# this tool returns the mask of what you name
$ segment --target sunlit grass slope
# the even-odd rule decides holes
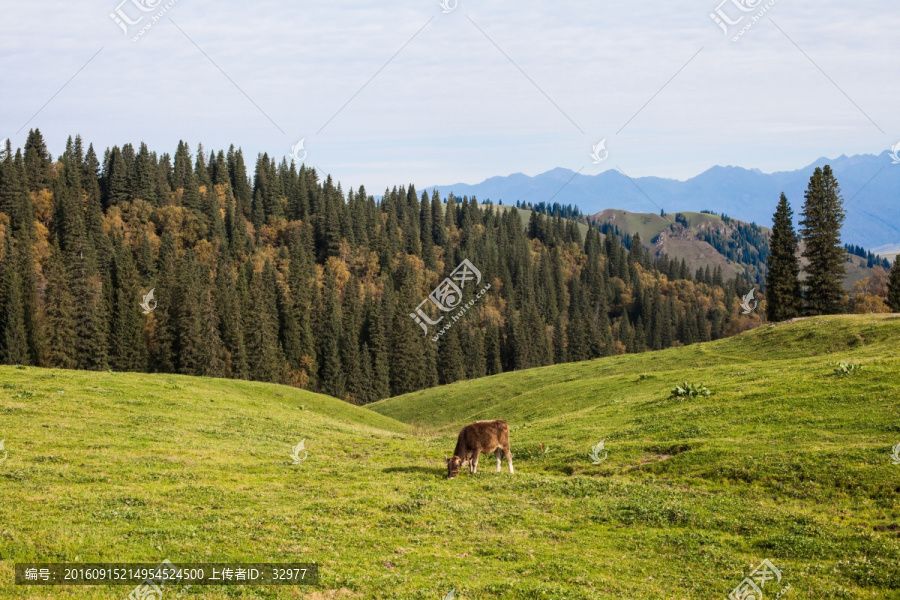
[[[12,586],[14,562],[183,561],[329,561],[344,556],[358,566],[366,563],[347,554],[355,544],[378,543],[377,536],[363,534],[369,517],[366,498],[391,495],[380,466],[373,468],[370,455],[402,456],[411,443],[400,437],[406,425],[331,397],[260,383],[164,375],[88,372],[0,367],[0,433],[9,456],[0,466],[0,596],[20,598],[125,598],[133,587],[34,588]],[[295,597],[297,588],[233,588],[237,597]],[[300,465],[292,465],[291,448],[304,438],[309,457]],[[195,588],[189,597],[225,598],[224,588]],[[328,586],[344,576],[344,568],[329,569],[322,579]],[[335,511],[352,517],[353,532]]]
[[[763,327],[730,339],[647,354],[622,356],[501,375],[392,398],[372,406],[377,412],[411,423],[425,423],[452,438],[462,424],[479,419],[508,419],[518,469],[516,484],[525,498],[520,507],[545,507],[549,515],[533,535],[554,537],[580,587],[592,584],[619,597],[722,597],[740,581],[750,565],[768,557],[783,569],[792,595],[805,598],[900,597],[900,466],[891,462],[890,449],[900,442],[900,316],[823,317]],[[708,397],[675,400],[668,392],[683,380],[704,384],[714,392]],[[600,465],[592,465],[586,454],[602,439],[609,454]],[[844,377],[833,374],[838,362],[860,364],[861,371]]]
[[[716,343],[514,373],[435,389],[377,403],[373,411],[284,386],[176,376],[0,368],[0,436],[9,455],[0,465],[0,598],[126,598],[132,587],[35,588],[12,585],[14,563],[28,561],[319,562],[322,582],[316,587],[193,587],[180,598],[442,598],[452,589],[458,599],[724,598],[765,557],[784,571],[778,588],[766,587],[766,599],[790,584],[786,598],[896,598],[900,582],[900,465],[891,464],[890,447],[900,442],[900,317],[829,317],[767,327]],[[509,420],[516,473],[495,473],[489,456],[482,459],[479,473],[446,481],[442,457],[452,452],[459,426],[480,417]],[[707,384],[711,397],[670,400],[669,389],[684,379]],[[299,465],[291,465],[290,450],[302,438],[310,455]],[[862,370],[846,377],[830,375],[838,362],[860,363]],[[608,456],[593,466],[586,453],[603,438]]]

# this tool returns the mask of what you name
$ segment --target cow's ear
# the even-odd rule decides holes
[[[444,459],[447,464],[449,464],[450,460],[451,459],[445,456]]]

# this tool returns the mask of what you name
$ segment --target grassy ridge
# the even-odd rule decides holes
[[[564,476],[571,487],[585,486],[586,509],[595,511],[600,522],[635,528],[630,542],[646,551],[658,537],[702,539],[686,546],[702,554],[677,558],[686,571],[708,563],[711,551],[719,560],[743,555],[748,563],[766,556],[790,569],[793,592],[805,597],[894,597],[886,589],[900,587],[898,530],[900,487],[900,465],[892,465],[889,448],[900,441],[900,366],[900,317],[820,317],[760,328],[731,339],[663,351],[511,373],[392,398],[371,406],[380,413],[411,423],[426,422],[450,435],[463,423],[478,419],[505,418],[511,423],[513,450],[525,472]],[[683,380],[706,383],[713,396],[681,400],[668,397],[668,390]],[[600,466],[592,466],[585,453],[602,438],[610,454]],[[863,371],[847,377],[832,375],[838,361],[859,363]],[[540,452],[539,442],[551,448],[545,456]],[[718,562],[716,572],[725,572],[725,562]]]
[[[458,599],[724,598],[765,557],[782,569],[788,598],[896,598],[900,583],[900,465],[890,464],[889,447],[900,442],[899,317],[822,317],[768,327],[713,343],[501,375],[386,400],[366,410],[326,397],[275,385],[174,376],[0,368],[0,434],[10,455],[0,466],[0,598],[126,598],[131,587],[30,588],[12,585],[13,564],[24,561],[317,561],[322,583],[314,589],[284,587],[192,588],[183,598],[440,598],[454,588]],[[478,418],[506,418],[510,423],[516,474],[496,473],[486,456],[478,474],[445,481],[441,456],[451,453],[459,425]],[[668,390],[683,379],[704,383],[714,391],[709,398],[669,399]],[[603,438],[610,455],[600,465],[592,465],[586,451]],[[837,361],[859,363],[863,371],[843,378],[831,375]],[[304,437],[309,456],[301,465],[291,465],[290,448]],[[766,599],[779,591],[766,587]]]
[[[0,367],[0,437],[9,453],[0,470],[0,596],[20,598],[126,598],[131,587],[31,588],[12,586],[14,562],[33,561],[86,562],[109,561],[160,562],[164,557],[175,561],[256,560],[289,561],[315,560],[321,547],[338,548],[327,536],[311,541],[317,520],[332,506],[334,482],[341,481],[340,493],[352,497],[364,494],[367,487],[357,468],[362,439],[369,450],[391,453],[407,425],[330,397],[270,384],[166,375],[87,372]],[[309,456],[302,466],[291,466],[290,449],[305,437]],[[223,597],[215,588],[201,588],[199,598]]]
[[[676,222],[676,214],[682,214],[686,218],[691,229],[696,232],[709,224],[720,225],[723,221],[721,216],[708,213],[685,211],[680,211],[676,213],[669,213],[664,216],[654,213],[638,213],[615,209],[607,209],[592,216],[600,223],[607,223],[617,226],[622,234],[639,234],[644,244],[649,245],[652,239],[667,229]]]

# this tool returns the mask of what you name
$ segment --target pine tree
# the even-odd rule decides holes
[[[372,383],[364,379],[364,369],[362,361],[360,341],[362,309],[362,299],[360,293],[360,284],[356,276],[352,275],[346,284],[342,308],[343,325],[341,339],[341,356],[347,383],[347,393],[354,404],[365,404],[366,390]]]
[[[218,303],[217,313],[219,318],[218,325],[224,347],[224,372],[226,377],[246,379],[248,375],[247,355],[244,339],[241,297],[239,293],[237,279],[231,264],[220,258],[219,264],[216,275],[216,283]]]
[[[211,274],[207,266],[201,265],[198,270],[198,277],[200,284],[198,297],[199,305],[199,323],[203,365],[202,374],[209,377],[226,377],[228,373],[228,357],[218,324],[219,301],[216,288],[211,280]]]
[[[117,371],[146,371],[148,364],[146,342],[144,338],[144,320],[138,306],[140,296],[137,275],[130,250],[120,239],[114,241],[114,255],[111,266],[111,275],[110,279],[114,300],[110,317],[109,340],[110,344],[109,357],[110,366]]]
[[[30,130],[24,148],[24,159],[27,190],[34,192],[51,187],[52,183],[51,165],[53,161],[39,129]]]
[[[389,277],[383,274],[382,279],[382,297],[380,303],[371,301],[368,312],[368,334],[371,351],[373,355],[373,394],[376,399],[381,399],[390,396],[391,388],[390,355],[388,344],[389,336],[387,329],[394,313],[393,287]]]
[[[444,225],[444,218],[443,205],[437,190],[433,190],[431,202],[432,220],[432,237],[434,245],[443,247],[447,244],[446,235],[446,231]]]
[[[8,258],[13,263],[8,267],[18,271],[19,282],[20,286],[18,300],[22,305],[27,344],[24,350],[32,364],[39,364],[43,349],[43,342],[39,318],[38,283],[37,267],[32,250],[36,237],[33,206],[30,193],[26,185],[27,175],[27,164],[20,151],[17,151],[14,158],[10,155],[9,142],[7,141],[6,157],[0,164],[0,212],[9,217],[9,226],[6,231],[6,235],[15,237],[14,251]]]
[[[639,233],[635,233],[632,238],[630,251],[629,260],[635,263],[643,265],[644,257],[644,252],[641,238]]]
[[[270,261],[266,261],[263,270],[252,274],[249,293],[250,297],[248,314],[249,323],[245,333],[248,339],[246,343],[250,376],[253,380],[272,382],[284,382],[286,365],[278,335],[278,320],[276,290],[276,277],[275,270]]]
[[[895,259],[890,275],[888,289],[887,304],[893,312],[900,312],[900,254]]]
[[[340,398],[344,397],[346,390],[346,379],[341,358],[342,330],[342,320],[340,294],[333,272],[329,269],[325,275],[324,287],[321,292],[321,300],[319,304],[321,308],[318,331],[318,357],[319,371],[318,376],[321,391],[326,394]]]
[[[231,186],[235,198],[237,213],[243,216],[243,218],[249,220],[251,216],[252,204],[252,189],[248,181],[247,171],[241,149],[236,150],[232,144],[227,154],[227,162]]]
[[[561,364],[567,362],[566,342],[565,337],[565,331],[562,320],[562,317],[558,312],[554,324],[552,341],[553,353],[553,364]]]
[[[438,365],[439,379],[441,384],[447,384],[462,380],[466,377],[464,360],[460,338],[460,327],[461,323],[458,322],[440,338],[438,354]]]
[[[422,301],[417,299],[419,292],[416,285],[416,275],[407,264],[397,275],[403,283],[398,296],[397,309],[393,317],[390,350],[390,375],[392,396],[423,389],[426,385],[425,362],[423,355],[424,344],[432,342],[424,337],[422,330],[412,319],[408,313],[399,307],[406,307],[409,312]]]
[[[782,193],[773,219],[773,227],[769,245],[770,253],[767,266],[766,283],[767,317],[769,321],[781,321],[799,316],[802,300],[799,276],[800,267],[797,255],[798,244],[792,221],[792,211],[784,193]]]
[[[845,215],[840,189],[829,165],[822,168],[817,168],[811,178],[806,192],[801,225],[801,233],[805,245],[803,256],[808,260],[805,297],[807,313],[812,315],[827,314],[834,314],[840,311],[843,294],[842,283],[845,275],[844,258],[845,251],[841,243],[840,231]]]
[[[296,358],[296,366],[301,372],[301,387],[311,387],[315,386],[316,360],[315,346],[313,338],[311,315],[316,279],[310,227],[306,227],[292,236],[290,252],[291,258],[288,279],[295,318],[297,323],[297,346],[294,350]]]
[[[19,271],[15,266],[14,253],[14,247],[8,237],[4,255],[11,258],[10,263],[4,270],[2,285],[0,292],[0,305],[3,309],[0,319],[0,361],[9,364],[17,364],[28,365],[32,363],[29,353],[25,322],[25,311],[21,277]]]
[[[157,165],[146,144],[142,142],[135,158],[135,170],[133,179],[130,186],[133,197],[150,203],[155,204],[157,200]]]
[[[66,369],[74,369],[77,363],[77,357],[75,353],[75,343],[74,300],[71,296],[69,279],[58,244],[54,241],[51,247],[45,272],[47,283],[44,293],[44,299],[46,319],[45,323],[46,357],[47,366]]]
[[[154,370],[161,372],[174,372],[178,366],[178,326],[177,322],[179,305],[177,301],[178,262],[174,238],[168,233],[163,236],[160,247],[156,282],[153,286],[157,300],[157,307],[151,314],[154,325],[154,337],[151,349],[151,357]]]
[[[179,372],[189,375],[205,375],[207,355],[202,334],[203,327],[201,310],[204,284],[202,269],[193,251],[188,251],[184,259],[180,262],[177,287],[178,292],[177,339]]]
[[[485,353],[486,375],[495,375],[503,372],[502,363],[502,356],[501,335],[500,331],[495,325],[493,321],[489,320],[485,328]]]
[[[80,174],[76,164],[70,158],[64,158],[61,172],[58,176],[54,194],[57,214],[60,220],[58,234],[69,273],[74,304],[75,340],[75,351],[78,369],[99,370],[107,368],[107,348],[108,316],[103,294],[103,281],[97,270],[95,250],[89,239],[85,224],[84,213],[80,199],[82,191]]]
[[[419,222],[420,240],[423,259],[427,268],[436,269],[434,250],[433,229],[434,229],[433,220],[432,208],[426,192],[423,192],[421,200]]]
[[[173,174],[170,183],[173,190],[181,193],[181,205],[191,210],[199,213],[201,209],[200,195],[198,185],[194,173],[194,167],[192,163],[189,147],[186,143],[180,140],[174,156]]]
[[[625,312],[619,320],[618,333],[618,340],[625,346],[626,352],[636,352],[637,350],[635,345],[633,328],[632,328],[627,314]]]
[[[362,405],[368,404],[378,400],[373,384],[375,379],[375,374],[373,366],[372,357],[367,344],[363,342],[360,353],[361,373],[363,384],[362,389],[362,393],[357,399],[358,403]]]
[[[296,294],[294,288],[300,285],[295,282],[297,266],[292,259],[290,267],[289,285],[279,285],[277,291],[277,307],[279,318],[279,336],[287,362],[292,373],[292,380],[295,376],[299,380],[302,376],[304,348],[302,346],[300,325],[298,321],[299,314],[296,303]]]
[[[476,326],[471,326],[464,330],[465,338],[464,346],[465,350],[463,354],[466,366],[465,371],[465,375],[467,379],[473,379],[484,377],[487,372],[487,368],[485,360],[485,354],[484,335],[482,329]]]
[[[105,156],[104,165],[104,171],[102,179],[102,201],[104,209],[118,205],[128,200],[129,194],[127,166],[123,155],[118,146],[114,146]]]

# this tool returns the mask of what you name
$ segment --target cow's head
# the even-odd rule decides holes
[[[454,478],[459,472],[464,462],[459,456],[454,456],[449,458],[445,457],[446,462],[448,467],[448,479]]]

